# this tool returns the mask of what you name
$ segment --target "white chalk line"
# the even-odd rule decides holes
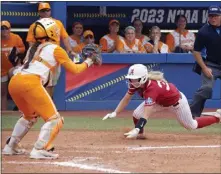
[[[68,150],[64,152],[68,152],[72,153],[70,152],[77,153],[93,153],[91,154],[95,153],[99,154],[103,154],[107,152],[106,150],[92,150],[94,151],[90,150]],[[120,150],[116,151],[108,151],[108,153],[120,153],[118,154],[128,152],[127,149],[123,151],[118,151]]]
[[[178,149],[193,148],[220,148],[221,146],[221,145],[209,145],[195,146],[188,145],[184,146],[159,146],[153,147],[155,146],[138,147],[128,147],[128,150],[135,150],[133,151],[146,150],[161,149]]]
[[[162,149],[176,149],[197,148],[220,148],[221,146],[221,145],[190,145],[186,145],[184,146],[151,146],[135,147],[126,147],[122,148],[122,147],[115,148],[119,150],[117,150],[107,151],[110,153],[129,153],[140,153],[139,151],[143,150],[147,150]],[[98,150],[94,150],[98,148],[94,148],[94,147],[90,149],[94,149],[93,151],[89,150],[90,148],[87,150],[68,150],[68,152],[83,153],[96,153],[101,154],[106,153],[106,149],[111,149],[109,148]]]
[[[83,162],[88,160],[89,159],[101,159],[97,157],[75,157],[72,161],[62,162],[28,162],[10,161],[4,163],[15,164],[47,164],[61,166],[77,168],[88,170],[93,170],[110,173],[130,173],[132,172],[125,171],[121,171],[109,168],[106,168],[102,166],[98,166],[97,164],[89,164],[91,165],[85,164],[80,163],[78,162]],[[127,150],[132,151],[148,150],[161,149],[176,149],[195,148],[221,148],[221,145],[207,145],[195,146],[188,145],[184,146],[156,146],[138,147],[127,147]],[[121,151],[117,151],[118,153]],[[123,151],[122,153],[124,153]],[[161,173],[160,171],[159,173]]]
[[[100,166],[96,164],[89,164],[91,165],[79,163],[80,162],[85,161],[89,159],[99,159],[101,158],[93,157],[85,157],[87,158],[81,157],[77,157],[72,160],[73,161],[61,162],[28,162],[10,161],[9,161],[5,163],[14,164],[33,164],[54,165],[68,167],[78,168],[86,170],[93,170],[102,172],[111,173],[132,173],[127,171],[122,171],[109,168],[106,168],[102,166]]]

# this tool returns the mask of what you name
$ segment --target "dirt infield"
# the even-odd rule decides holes
[[[221,173],[221,168],[220,164],[221,160],[221,135],[205,135],[188,132],[184,134],[164,133],[158,133],[148,132],[146,135],[147,139],[143,140],[128,140],[124,138],[123,133],[129,130],[124,129],[120,131],[84,131],[86,130],[61,131],[55,142],[56,148],[55,152],[59,154],[59,159],[46,161],[47,160],[37,160],[29,159],[29,154],[18,156],[2,156],[2,173],[122,173],[126,172],[131,173],[167,173],[171,172],[178,173]],[[38,136],[39,131],[30,131],[22,141],[24,148],[29,152],[30,152]],[[70,116],[78,115],[85,116],[94,116],[101,117],[105,115],[108,111],[98,112],[80,112],[61,112],[61,115]],[[12,131],[2,131],[2,142],[5,142],[8,135],[9,137]],[[160,115],[155,115],[154,117],[173,117],[167,113],[162,116],[162,112]],[[124,116],[131,115],[132,111],[128,111],[121,114],[120,116]],[[18,115],[18,113],[12,112],[8,112],[3,115]]]
[[[28,154],[20,156],[2,156],[2,173],[93,173],[109,173],[138,172],[159,173],[166,172],[184,173],[188,172],[195,173],[219,173],[221,170],[220,166],[221,154],[220,152],[221,136],[201,135],[196,135],[184,134],[180,135],[176,134],[164,134],[148,133],[146,140],[126,140],[123,136],[123,132],[99,131],[87,131],[62,131],[59,135],[55,142],[56,146],[56,152],[60,154],[59,159],[50,161],[40,160],[32,160],[28,158]],[[24,147],[30,152],[33,144],[37,138],[39,131],[30,131],[22,142]],[[2,136],[2,142],[10,135],[11,131],[3,131]],[[139,149],[132,149],[136,147]],[[144,148],[143,150],[138,148]]]

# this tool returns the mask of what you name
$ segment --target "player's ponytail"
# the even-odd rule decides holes
[[[24,64],[24,69],[27,69],[29,66],[29,64],[32,60],[35,54],[35,51],[36,53],[38,46],[42,43],[38,41],[37,42],[36,41],[30,49],[27,62]]]
[[[159,71],[149,71],[148,74],[148,79],[153,80],[161,80],[167,82],[164,77],[164,73],[163,73]]]

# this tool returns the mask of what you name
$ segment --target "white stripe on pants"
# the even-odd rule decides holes
[[[195,129],[199,126],[198,125],[197,121],[192,118],[192,116],[188,102],[184,94],[180,92],[182,96],[182,99],[179,99],[179,104],[176,106],[164,107],[157,104],[156,103],[153,107],[154,109],[154,113],[158,112],[162,112],[162,111],[166,110],[170,112],[175,113],[177,119],[181,125],[187,129]],[[133,117],[139,119],[144,116],[144,106],[145,102],[143,102],[134,110]]]

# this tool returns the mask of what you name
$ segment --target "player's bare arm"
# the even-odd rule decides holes
[[[105,120],[109,118],[113,118],[117,116],[117,114],[118,114],[124,110],[124,109],[128,104],[132,97],[132,95],[128,93],[125,94],[125,95],[121,100],[114,112],[110,113],[108,113],[108,114],[104,116],[102,120]]]
[[[202,70],[208,78],[212,78],[213,77],[212,72],[212,70],[211,69],[207,67],[202,58],[201,53],[197,51],[193,51],[193,54],[195,59],[202,69]]]

